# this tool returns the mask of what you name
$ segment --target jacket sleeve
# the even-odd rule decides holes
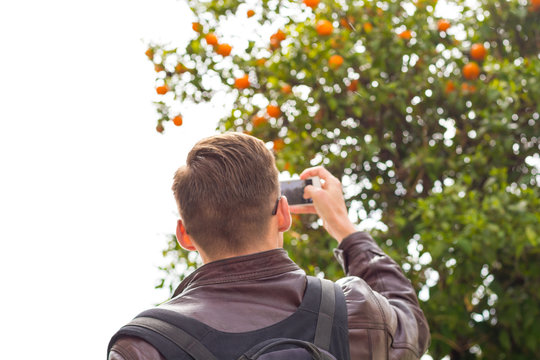
[[[416,293],[410,281],[406,278],[397,264],[379,248],[369,234],[362,232],[358,232],[350,235],[342,241],[339,247],[335,251],[336,257],[343,267],[347,277],[338,281],[344,291],[347,302],[349,326],[349,336],[351,355],[351,359],[367,358],[378,359],[419,359],[426,350],[430,341],[429,328],[425,317],[419,305]]]
[[[108,355],[108,360],[165,360],[155,348],[144,340],[134,337],[122,337],[117,341],[115,342]]]

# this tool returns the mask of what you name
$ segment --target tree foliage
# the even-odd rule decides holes
[[[432,331],[430,353],[436,360],[448,355],[453,359],[530,359],[540,352],[540,306],[540,214],[538,161],[540,150],[540,6],[537,0],[504,1],[480,0],[473,5],[459,0],[437,4],[435,0],[402,1],[274,0],[252,1],[225,0],[187,1],[196,19],[192,26],[193,38],[184,49],[152,44],[147,53],[158,71],[156,83],[159,132],[178,115],[178,104],[209,102],[219,93],[230,94],[232,111],[219,122],[220,131],[243,131],[263,139],[275,153],[279,169],[294,174],[311,165],[323,165],[342,180],[351,215],[359,221],[378,219],[377,240],[396,259],[416,287]],[[311,273],[322,272],[334,279],[342,275],[331,257],[332,241],[321,232],[314,217],[297,218],[285,240],[292,258]],[[162,269],[169,271],[179,262],[186,260],[174,260]],[[173,241],[165,254],[179,251]]]

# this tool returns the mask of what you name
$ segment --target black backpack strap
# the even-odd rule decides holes
[[[271,348],[278,347],[282,345],[293,345],[296,347],[305,349],[315,360],[324,360],[328,358],[314,345],[306,341],[294,339],[286,338],[276,338],[274,339],[270,339],[259,344],[248,351],[241,356],[238,360],[254,360],[258,359],[261,355],[265,353]]]
[[[318,279],[321,283],[321,299],[314,342],[316,346],[328,352],[330,345],[334,320],[336,300],[335,287],[332,281],[325,279]]]
[[[142,316],[134,319],[120,330],[129,334],[130,329],[137,328],[147,329],[172,342],[188,354],[195,360],[217,360],[217,358],[201,343],[194,337],[180,328],[177,327],[167,322],[155,318]]]

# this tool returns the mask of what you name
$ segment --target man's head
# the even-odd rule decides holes
[[[272,210],[279,195],[278,171],[272,153],[267,149],[262,141],[251,136],[238,133],[228,133],[210,137],[199,141],[188,154],[186,165],[179,168],[175,174],[172,188],[178,205],[183,224],[187,233],[208,255],[215,257],[222,253],[238,253],[253,246],[251,243],[268,232],[272,216]]]

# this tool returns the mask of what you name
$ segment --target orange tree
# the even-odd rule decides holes
[[[472,9],[461,1],[438,4],[434,0],[400,1],[267,0],[259,1],[218,0],[204,1],[187,0],[197,21],[192,24],[193,38],[184,49],[152,44],[146,54],[157,68],[158,132],[179,115],[174,110],[178,104],[208,102],[218,93],[228,94],[233,110],[218,123],[221,131],[244,131],[262,139],[274,150],[279,168],[294,174],[311,165],[323,165],[342,180],[351,215],[359,221],[374,219],[376,239],[398,261],[417,289],[432,332],[431,355],[435,358],[531,359],[540,351],[540,273],[540,213],[538,161],[540,128],[540,6],[537,0],[504,1],[480,0]],[[331,257],[332,241],[317,228],[321,225],[311,217],[297,218],[285,241],[292,257],[308,271],[334,278],[342,275]],[[182,255],[172,240],[163,255],[173,255],[170,264],[162,268],[169,273],[180,268],[179,278],[195,265],[193,255]],[[165,277],[159,286],[172,286],[170,278]],[[202,120],[183,118],[184,122]]]

